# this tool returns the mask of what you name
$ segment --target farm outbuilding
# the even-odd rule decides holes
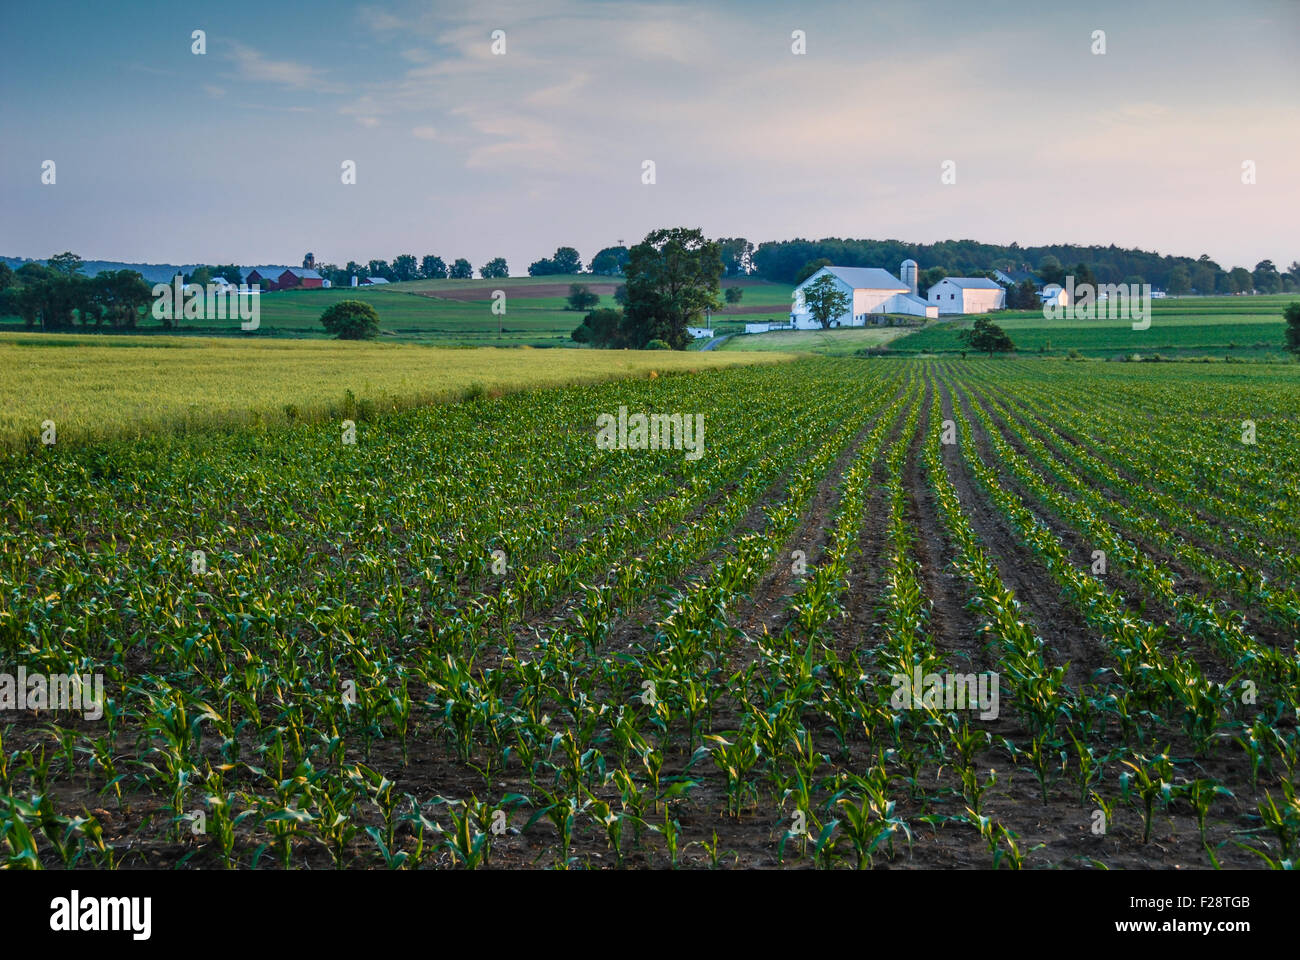
[[[1004,308],[1006,291],[1000,284],[986,278],[947,277],[930,287],[928,291],[928,302],[937,308],[939,314],[966,314],[984,313]]]

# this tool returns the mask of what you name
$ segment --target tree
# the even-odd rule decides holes
[[[418,275],[416,256],[409,254],[396,256],[392,265],[392,271],[395,279],[399,281],[411,281],[416,279]]]
[[[449,273],[450,278],[455,279],[471,279],[473,275],[473,270],[469,260],[462,258],[457,258],[454,262]]]
[[[741,287],[737,286],[727,287],[724,292],[724,296],[727,304],[732,305],[736,305],[740,303],[742,299],[744,291]]]
[[[558,272],[555,268],[554,263],[551,259],[543,258],[530,264],[528,268],[528,275],[533,276],[553,275]]]
[[[639,349],[653,339],[661,339],[675,349],[683,349],[693,340],[686,330],[707,310],[717,309],[720,305],[718,295],[722,264],[717,244],[707,240],[700,229],[674,228],[654,230],[631,249],[625,270],[627,278],[627,304],[622,325],[627,345]]]
[[[1097,285],[1097,278],[1089,266],[1086,263],[1080,262],[1074,268],[1072,274],[1074,277],[1076,287],[1087,284],[1094,288],[1094,292]]]
[[[980,352],[986,352],[991,359],[994,352],[1008,352],[1016,348],[1007,334],[1001,328],[986,317],[977,317],[971,330],[964,330],[958,335],[960,340],[967,343],[971,349]]]
[[[321,315],[321,323],[327,332],[335,335],[336,339],[353,340],[374,339],[379,333],[379,317],[373,306],[365,302],[357,300],[343,300],[328,307]]]
[[[1018,299],[1019,308],[1029,310],[1040,310],[1043,305],[1037,288],[1032,280],[1027,278],[1019,284]]]
[[[88,316],[94,317],[96,325],[101,325],[106,321],[116,328],[134,328],[143,310],[152,301],[152,288],[137,271],[125,270],[105,271],[88,280],[88,295],[83,318],[83,324]]]
[[[1065,281],[1065,272],[1058,258],[1049,254],[1039,262],[1038,273],[1039,279],[1045,284],[1053,283],[1063,285]]]
[[[492,278],[506,278],[509,276],[507,263],[505,258],[497,257],[490,260],[479,269],[480,277],[485,279]]]
[[[752,258],[755,246],[744,238],[722,238],[717,241],[723,265],[725,276],[743,276],[748,274],[753,270]]]
[[[1285,336],[1287,347],[1293,353],[1300,354],[1300,302],[1293,302],[1286,307],[1283,314],[1286,322]]]
[[[392,270],[387,261],[383,260],[370,260],[368,266],[368,275],[380,277],[387,280],[392,280],[394,276]]]
[[[422,258],[421,269],[421,273],[424,278],[429,279],[446,279],[448,271],[446,265],[441,258],[433,255],[426,255]]]
[[[822,268],[833,264],[829,258],[821,258],[819,259],[807,261],[798,272],[794,280],[796,286],[802,283]]]
[[[1204,263],[1199,263],[1192,269],[1191,284],[1198,294],[1205,295],[1211,295],[1215,292],[1217,268]]]
[[[940,282],[948,276],[948,271],[944,268],[940,266],[934,266],[920,272],[918,278],[918,295],[922,297],[927,297],[929,288]]]
[[[574,283],[570,285],[565,309],[578,311],[591,309],[599,303],[599,295],[593,293],[586,285]]]
[[[84,261],[77,255],[69,251],[50,257],[47,262],[50,269],[68,276],[75,276],[80,273],[84,265]]]
[[[623,313],[618,310],[605,308],[592,311],[584,319],[581,325],[571,332],[571,339],[578,343],[587,344],[593,347],[609,349],[620,348],[625,345],[622,327]]]
[[[833,277],[829,275],[823,275],[803,290],[804,302],[808,310],[824,329],[829,329],[832,320],[841,316],[849,310],[851,303],[849,295],[843,292]]]
[[[1186,294],[1191,286],[1191,278],[1189,270],[1184,266],[1180,265],[1171,270],[1167,284],[1167,292],[1174,296],[1180,296]]]
[[[1254,289],[1262,293],[1275,293],[1281,291],[1281,276],[1271,260],[1266,259],[1257,264],[1252,275]]]
[[[205,285],[211,282],[213,274],[211,268],[205,265],[199,265],[192,272],[183,276],[183,282],[186,284],[192,284]]]
[[[627,303],[627,285],[626,283],[618,285],[615,290],[613,296],[614,301],[621,307],[626,307]]]
[[[576,274],[582,272],[582,262],[576,249],[571,247],[559,247],[552,258],[556,274]]]
[[[593,257],[589,266],[590,273],[611,276],[622,274],[629,255],[628,247],[620,246],[603,248]]]
[[[17,283],[14,273],[7,263],[0,261],[0,291],[6,290],[13,286]]]
[[[1232,285],[1232,292],[1237,293],[1248,293],[1253,292],[1254,288],[1253,278],[1250,272],[1242,267],[1234,267],[1229,274],[1230,281]]]

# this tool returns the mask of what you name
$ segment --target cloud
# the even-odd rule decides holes
[[[334,93],[342,92],[342,88],[326,80],[324,71],[319,68],[289,60],[270,60],[259,51],[239,43],[234,43],[230,57],[234,62],[241,78],[256,82],[274,84],[292,89]]]
[[[434,140],[437,136],[437,132],[435,128],[431,126],[417,126],[412,129],[411,133],[415,138],[423,140]]]

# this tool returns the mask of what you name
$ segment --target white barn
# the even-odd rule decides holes
[[[821,325],[808,310],[804,297],[804,289],[824,276],[830,276],[838,288],[850,298],[850,308],[844,314],[830,321],[831,327],[860,327],[866,325],[868,314],[904,314],[925,317],[937,317],[939,311],[917,295],[917,263],[906,259],[901,265],[902,281],[880,268],[845,267],[831,266],[821,268],[795,289],[790,321],[794,329],[820,329]]]
[[[929,288],[928,293],[929,303],[937,308],[939,315],[984,313],[1004,308],[1006,291],[1000,284],[985,278],[947,277]]]

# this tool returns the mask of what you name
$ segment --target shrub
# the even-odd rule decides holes
[[[651,350],[669,350],[673,348],[665,341],[661,339],[653,339],[648,341],[644,349]]]
[[[375,338],[379,332],[379,316],[370,304],[356,300],[343,300],[327,308],[321,316],[321,323],[327,332],[334,334],[336,339],[358,340]]]

